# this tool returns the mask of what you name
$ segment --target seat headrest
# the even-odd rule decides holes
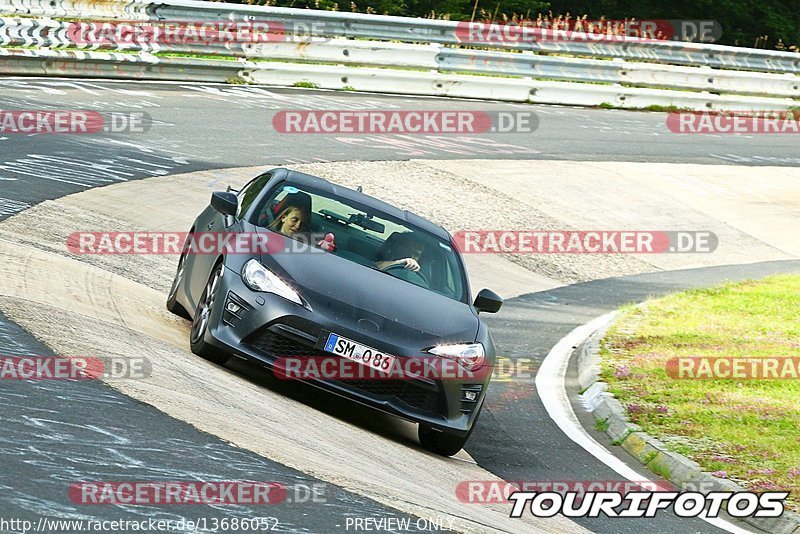
[[[312,202],[310,195],[304,192],[299,191],[297,192],[288,194],[272,208],[273,216],[276,216],[282,212],[287,206],[296,206],[310,214]]]
[[[384,242],[378,250],[378,261],[387,261],[400,259],[410,255],[410,250],[414,244],[415,240],[412,236],[412,232],[393,232]]]

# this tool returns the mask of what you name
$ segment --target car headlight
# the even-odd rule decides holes
[[[485,351],[482,343],[474,343],[472,344],[463,344],[443,345],[431,348],[426,352],[439,356],[448,358],[456,361],[463,367],[469,371],[475,371],[481,368],[485,362]]]
[[[242,278],[245,284],[251,289],[255,291],[273,293],[302,306],[304,304],[298,293],[279,277],[265,267],[257,260],[251,258],[244,266],[242,272]]]

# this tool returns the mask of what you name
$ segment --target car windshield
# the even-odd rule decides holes
[[[255,225],[281,233],[298,240],[319,243],[331,253],[363,266],[377,270],[456,300],[466,302],[465,275],[460,261],[450,243],[433,234],[378,211],[356,204],[346,199],[311,189],[284,184],[279,186],[261,202],[251,220]],[[332,246],[324,241],[328,234],[332,234]],[[414,262],[400,262],[410,257]]]

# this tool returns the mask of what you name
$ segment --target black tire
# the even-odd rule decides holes
[[[475,421],[471,430],[464,436],[459,436],[442,431],[437,431],[425,424],[419,424],[418,433],[419,440],[422,447],[431,452],[444,456],[452,456],[459,452],[464,446],[468,440],[474,428],[476,421]]]
[[[179,262],[175,277],[166,303],[166,307],[171,313],[192,321],[193,317],[187,311],[176,299],[179,286],[183,280],[185,265],[185,261],[187,253],[189,241],[191,238],[191,234],[190,234],[179,259]]]
[[[205,342],[204,338],[209,326],[211,313],[217,296],[217,291],[224,267],[221,263],[214,267],[200,299],[192,321],[192,326],[190,332],[190,344],[192,352],[214,363],[223,365],[231,358],[231,354],[225,352]]]

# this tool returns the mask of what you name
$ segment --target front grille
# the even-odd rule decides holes
[[[335,382],[380,400],[391,400],[395,399],[413,408],[436,414],[441,411],[439,389],[436,384],[425,384],[411,380],[341,380]],[[245,339],[244,343],[256,350],[273,357],[335,357],[334,355],[268,329],[263,329]]]
[[[360,390],[369,395],[387,400],[393,397],[410,406],[418,409],[433,413],[437,413],[439,408],[439,396],[437,391],[429,390],[411,381],[387,380],[372,381],[364,380],[349,380],[345,382],[352,387]]]
[[[244,343],[261,352],[274,357],[294,356],[299,357],[324,356],[326,354],[321,351],[317,350],[311,345],[305,344],[267,329],[263,329],[253,334],[244,340]]]

